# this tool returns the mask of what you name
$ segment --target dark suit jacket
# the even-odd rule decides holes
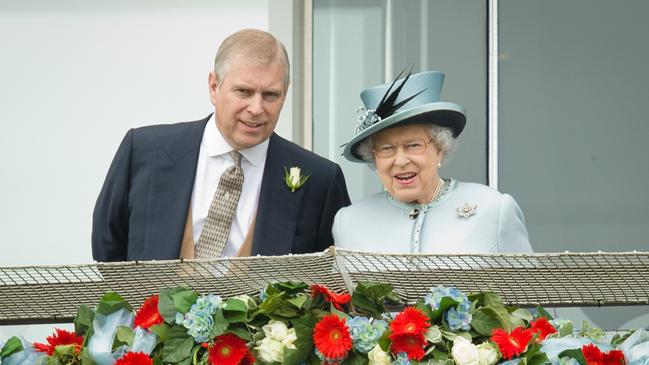
[[[129,130],[118,149],[96,203],[93,215],[92,246],[93,258],[98,261],[122,261],[178,258],[193,188],[200,144],[208,117],[200,121],[143,127]],[[331,229],[335,212],[350,203],[343,175],[338,165],[272,133],[270,138],[260,194],[252,250],[252,254],[273,255],[322,251],[333,244]],[[300,167],[303,173],[312,175],[305,185],[293,192],[284,184],[285,169],[294,166]]]

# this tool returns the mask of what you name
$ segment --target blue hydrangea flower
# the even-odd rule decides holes
[[[211,294],[211,295],[199,297],[195,304],[194,303],[186,314],[177,313],[175,318],[176,324],[182,325],[188,329],[188,334],[194,338],[197,343],[210,341],[209,335],[214,325],[213,315],[223,304],[221,297]]]
[[[392,365],[409,365],[411,364],[408,358],[407,353],[399,353],[398,352],[397,357],[392,363]]]
[[[472,315],[470,312],[471,307],[471,303],[467,298],[460,301],[456,308],[454,307],[447,310],[445,314],[445,318],[451,330],[457,330],[461,329],[468,332],[471,328],[470,324],[472,320]]]
[[[350,319],[347,323],[354,346],[360,353],[367,353],[373,349],[377,345],[378,341],[387,328],[387,322],[382,320],[375,320],[371,322],[368,318],[356,316]]]
[[[454,287],[446,287],[441,285],[435,288],[431,288],[430,293],[425,296],[424,301],[428,305],[434,310],[438,309],[440,306],[442,298],[449,297],[458,302],[458,305],[449,309],[445,312],[444,317],[451,330],[462,330],[466,331],[470,330],[470,325],[472,318],[470,311],[471,307],[471,303],[466,295],[458,289]]]
[[[442,298],[449,297],[453,299],[458,302],[460,302],[463,300],[468,300],[467,296],[458,289],[454,287],[446,287],[440,284],[438,287],[430,289],[430,293],[425,296],[424,300],[425,304],[429,305],[434,311],[439,308]]]

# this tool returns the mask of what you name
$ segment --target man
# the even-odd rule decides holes
[[[166,125],[149,126],[130,130],[122,141],[111,165],[94,209],[92,240],[93,258],[98,261],[115,261],[187,258],[210,258],[222,256],[265,255],[318,252],[333,244],[331,229],[334,216],[338,209],[350,203],[343,175],[339,166],[278,136],[274,132],[290,81],[290,67],[285,47],[271,34],[257,30],[242,30],[226,38],[217,52],[214,69],[209,76],[210,97],[216,112],[202,120]],[[285,170],[300,167],[302,177],[310,176],[301,187],[290,189],[285,181]]]

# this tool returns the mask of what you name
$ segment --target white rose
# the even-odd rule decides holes
[[[496,349],[490,342],[485,342],[477,346],[478,351],[479,355],[479,365],[493,365],[498,361],[499,357],[498,351]]]
[[[297,186],[299,184],[300,180],[300,175],[301,171],[299,167],[290,167],[289,178],[293,186]]]
[[[279,362],[283,362],[284,349],[285,347],[280,342],[267,337],[257,342],[257,347],[254,349],[258,351],[257,355],[260,360],[266,363]]]
[[[470,341],[461,336],[457,336],[453,342],[453,346],[451,351],[454,360],[457,365],[479,365],[479,352],[477,347]]]
[[[289,330],[286,324],[280,321],[270,320],[267,324],[262,327],[264,333],[266,338],[270,338],[277,341],[281,341],[288,336]]]
[[[392,363],[391,359],[388,353],[382,350],[380,346],[376,345],[368,354],[369,365],[391,365]]]
[[[288,330],[288,332],[287,336],[282,339],[281,342],[286,348],[291,349],[296,349],[294,343],[297,339],[296,333],[294,328],[292,328]]]

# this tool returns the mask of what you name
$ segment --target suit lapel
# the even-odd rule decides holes
[[[146,238],[146,256],[153,257],[178,258],[181,243],[194,184],[195,174],[199,151],[206,122],[209,120],[209,115],[206,119],[191,123],[187,123],[187,128],[183,129],[171,142],[160,146],[156,152],[149,193],[149,207],[147,215]]]
[[[303,197],[304,189],[299,189],[292,193],[284,181],[285,170],[295,165],[294,160],[285,146],[287,142],[280,137],[273,133],[270,138],[260,193],[252,251],[252,255],[280,255],[290,253],[292,248],[299,210]]]

